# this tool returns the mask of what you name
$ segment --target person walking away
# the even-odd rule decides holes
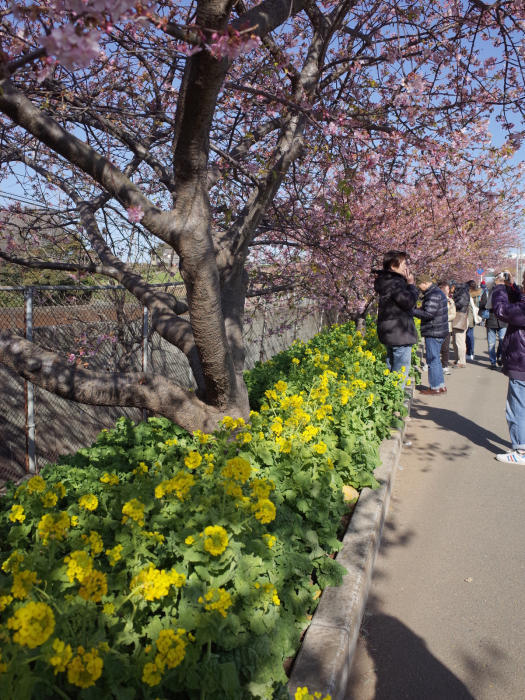
[[[506,404],[506,415],[512,446],[512,452],[495,455],[498,461],[525,465],[525,294],[514,284],[511,273],[506,273],[506,277],[499,275],[495,278],[492,296],[492,309],[497,318],[508,325],[505,335],[501,343],[501,354],[503,365],[503,373],[507,375],[509,380]],[[525,272],[522,281],[525,290]]]
[[[470,296],[468,288],[465,284],[456,284],[452,281],[451,286],[452,295],[456,308],[456,316],[452,322],[453,340],[453,345],[456,357],[454,367],[462,368],[466,367],[466,333],[468,325],[468,311],[470,300]]]
[[[504,321],[497,317],[493,310],[492,296],[496,282],[500,285],[505,283],[504,274],[511,274],[509,273],[499,273],[491,286],[487,285],[481,296],[479,308],[481,314],[485,316],[485,324],[487,336],[488,351],[491,368],[495,370],[502,365],[501,352],[502,342],[505,336],[507,325]]]
[[[477,302],[479,302],[481,291],[474,280],[469,280],[467,284],[469,289],[470,299],[467,315],[468,325],[466,333],[466,357],[471,360],[474,360],[474,350],[475,346],[474,333],[474,329],[481,319],[478,314]]]
[[[412,312],[419,296],[418,288],[414,285],[414,279],[408,268],[408,255],[405,251],[390,250],[384,256],[382,270],[372,270],[376,275],[374,283],[374,290],[379,294],[377,328],[379,341],[386,346],[387,353],[386,362],[387,366],[391,371],[402,372],[407,378],[410,369],[412,345],[419,342]]]
[[[448,281],[443,280],[438,283],[438,286],[445,295],[447,300],[448,314],[448,332],[444,339],[441,349],[440,356],[441,354],[441,362],[444,374],[446,375],[451,373],[449,365],[450,340],[452,332],[452,321],[455,317],[456,313],[455,303],[450,295],[450,286]]]
[[[446,295],[433,281],[429,274],[421,274],[416,280],[418,287],[423,293],[423,300],[421,308],[414,309],[414,316],[421,318],[421,334],[425,340],[426,354],[428,369],[428,378],[430,387],[418,390],[423,394],[436,395],[446,393],[446,389],[440,353],[442,345],[448,333],[448,307]]]

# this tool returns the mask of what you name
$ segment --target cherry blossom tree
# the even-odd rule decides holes
[[[503,174],[502,153],[491,153],[487,122],[492,111],[508,134],[503,150],[509,158],[521,142],[525,10],[521,1],[442,0],[432,3],[361,0],[214,0],[143,2],[128,0],[47,0],[19,3],[0,0],[2,50],[0,88],[2,174],[18,181],[25,196],[42,205],[17,208],[36,223],[47,219],[81,246],[89,262],[35,256],[31,246],[10,242],[1,253],[3,259],[29,268],[100,274],[121,284],[149,309],[155,331],[187,355],[198,389],[187,392],[169,377],[138,373],[105,373],[72,366],[57,353],[46,352],[12,333],[0,333],[0,360],[34,383],[73,400],[104,405],[139,406],[167,416],[188,429],[211,429],[223,414],[247,415],[248,403],[244,380],[243,315],[248,285],[247,260],[272,260],[273,273],[264,290],[255,276],[256,294],[297,285],[309,264],[308,280],[314,272],[317,290],[326,282],[351,304],[363,301],[369,265],[384,238],[413,243],[421,260],[436,261],[447,254],[462,255],[490,232],[493,244],[504,240],[508,228],[492,168]],[[126,242],[138,234],[153,248],[163,241],[177,253],[187,296],[182,301],[149,285],[128,262]],[[296,274],[278,276],[282,266]]]
[[[270,284],[318,299],[323,307],[356,319],[364,317],[374,299],[371,270],[381,268],[384,252],[393,248],[409,251],[412,272],[431,272],[436,278],[466,280],[476,276],[476,269],[501,267],[509,249],[517,244],[523,217],[523,193],[519,186],[522,167],[509,166],[505,149],[494,149],[487,154],[483,187],[479,187],[464,169],[457,168],[452,179],[449,175],[446,188],[432,176],[420,174],[420,162],[411,164],[411,175],[407,171],[401,185],[369,172],[366,177],[359,175],[347,180],[340,170],[316,189],[315,196],[301,201],[292,196],[286,201],[283,197],[271,223],[255,248],[256,256],[250,262],[252,277],[261,289]]]

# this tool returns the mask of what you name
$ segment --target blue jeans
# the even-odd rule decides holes
[[[466,356],[474,355],[474,327],[468,327],[466,334]]]
[[[506,417],[513,449],[525,449],[525,381],[509,378],[506,408]]]
[[[405,345],[403,346],[386,346],[387,351],[386,364],[389,370],[403,373],[406,379],[409,373],[411,364],[411,345]],[[404,371],[401,370],[404,366]]]
[[[490,361],[492,365],[495,365],[497,361],[501,354],[501,342],[505,336],[506,328],[487,328],[487,332],[488,352]],[[496,340],[498,340],[498,346],[496,352]]]
[[[443,371],[440,354],[442,344],[445,338],[425,337],[426,358],[428,366],[428,380],[431,389],[437,389],[445,387]]]

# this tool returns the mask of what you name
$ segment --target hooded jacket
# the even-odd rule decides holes
[[[418,342],[418,338],[413,317],[413,310],[416,304],[419,294],[417,287],[407,282],[404,276],[391,270],[375,271],[377,275],[374,284],[374,289],[379,294],[378,309],[378,319],[377,326],[379,341],[388,346],[397,346],[412,345]]]
[[[501,342],[501,348],[503,364],[503,372],[512,379],[525,380],[525,294],[521,293],[516,286],[510,288],[505,285],[496,285],[493,290],[492,297],[492,309],[498,319],[508,324],[505,336]]]
[[[414,316],[421,318],[421,335],[424,337],[445,338],[448,333],[448,310],[447,297],[437,285],[433,284],[424,292],[422,307],[414,310]]]

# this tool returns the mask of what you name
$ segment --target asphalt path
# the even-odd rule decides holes
[[[489,367],[484,328],[476,328],[476,359],[446,378],[448,393],[439,397],[415,393],[405,437],[413,445],[403,447],[384,530],[345,700],[464,700],[524,700],[525,689],[525,466],[497,463],[494,455],[510,448],[504,412],[508,378]]]

